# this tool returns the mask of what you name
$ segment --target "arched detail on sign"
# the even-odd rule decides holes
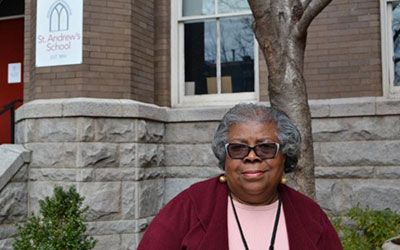
[[[49,9],[47,16],[49,19],[49,31],[52,32],[63,31],[67,31],[69,28],[69,16],[72,14],[69,5],[64,1],[60,0],[52,4],[52,5]]]

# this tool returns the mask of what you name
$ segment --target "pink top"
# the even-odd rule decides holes
[[[260,206],[256,206],[246,205],[233,200],[246,241],[250,250],[264,250],[269,249],[273,229],[278,205],[278,201],[268,205]],[[227,218],[228,228],[228,232],[229,250],[243,250],[245,249],[230,201],[228,196],[228,214]],[[281,210],[278,228],[274,246],[274,249],[279,250],[288,250],[289,246],[284,213],[283,210],[283,206],[281,206]]]

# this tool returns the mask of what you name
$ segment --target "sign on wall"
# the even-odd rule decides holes
[[[82,63],[82,41],[83,5],[83,0],[63,1],[65,0],[37,0],[37,5],[36,40],[36,67],[65,65],[78,64]]]
[[[21,63],[9,63],[8,66],[8,83],[10,84],[21,83]]]

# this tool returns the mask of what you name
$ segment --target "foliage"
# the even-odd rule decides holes
[[[391,238],[400,234],[400,215],[389,209],[381,210],[373,210],[368,207],[363,209],[358,205],[351,209],[344,215],[352,221],[346,223],[339,217],[333,218],[332,222],[340,237],[344,250],[380,250],[383,243],[390,238]]]
[[[86,227],[84,223],[84,214],[89,207],[81,208],[84,198],[79,195],[74,187],[70,187],[69,191],[65,191],[60,187],[55,187],[53,198],[45,197],[47,199],[39,201],[40,205],[40,212],[41,216],[31,216],[24,226],[17,225],[18,229],[18,236],[13,244],[14,250],[68,250],[86,250],[94,248],[96,241],[91,237],[85,236]]]

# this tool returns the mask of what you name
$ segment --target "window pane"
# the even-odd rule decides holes
[[[393,9],[392,14],[392,26],[393,42],[394,54],[393,58],[394,64],[394,85],[396,86],[400,86],[400,4],[399,2],[395,2],[391,4]]]
[[[205,22],[186,23],[184,24],[185,56],[185,95],[192,95],[217,93],[216,76],[216,21],[203,21]]]
[[[237,12],[246,11],[250,10],[250,8],[247,0],[218,0],[218,13],[233,13]]]
[[[221,77],[221,85],[222,93],[250,92],[254,91],[254,41],[253,32],[251,28],[251,16],[248,17],[221,19]]]
[[[183,0],[182,5],[183,16],[203,15],[214,14],[215,12],[215,4],[214,0]]]

